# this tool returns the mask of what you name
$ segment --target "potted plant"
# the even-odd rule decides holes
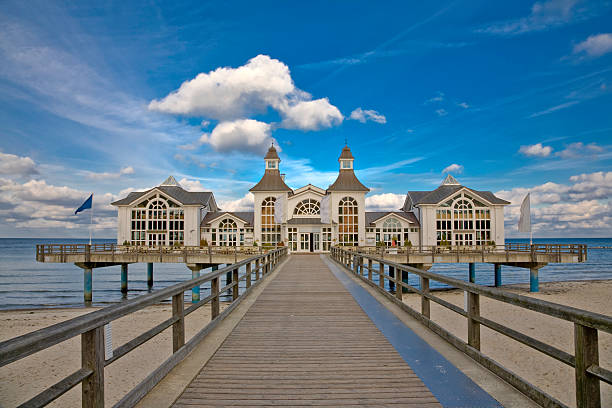
[[[201,239],[200,242],[200,246],[203,247],[208,247],[208,243],[206,239]]]

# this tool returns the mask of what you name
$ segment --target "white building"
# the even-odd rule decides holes
[[[368,246],[383,245],[387,246],[452,245],[484,245],[493,241],[500,245],[504,243],[503,207],[509,203],[494,196],[491,192],[473,190],[460,185],[451,175],[434,191],[409,191],[404,206],[399,211],[365,212],[365,196],[370,190],[358,180],[354,172],[354,158],[346,145],[339,156],[339,172],[335,181],[326,190],[310,184],[294,190],[285,184],[284,175],[280,173],[280,158],[272,145],[264,158],[265,169],[261,180],[250,189],[254,197],[254,210],[249,212],[225,212],[218,208],[212,192],[187,192],[171,177],[159,186],[144,192],[130,193],[127,197],[112,204],[119,208],[118,243],[149,246],[166,245],[256,246],[272,247],[280,244],[288,246],[292,252],[328,252],[331,245]],[[329,220],[322,219],[321,212],[322,202],[328,203]]]

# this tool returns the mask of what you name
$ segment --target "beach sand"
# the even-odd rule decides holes
[[[567,405],[575,406],[575,378],[574,369],[556,360],[481,325],[481,351],[496,361]],[[574,339],[573,323],[572,323],[480,296],[480,311],[482,316],[516,330],[574,355]],[[528,293],[528,285],[504,285],[503,289],[514,293],[607,315],[612,314],[612,281],[597,281],[540,283],[540,293]],[[431,301],[431,319],[463,340],[467,342],[467,319]],[[599,331],[599,356],[600,366],[608,369],[612,369],[612,335]],[[460,307],[464,308],[464,292],[457,290],[436,291],[435,295]],[[612,407],[612,387],[601,381],[602,406]],[[420,312],[420,296],[413,294],[404,294],[404,302]]]
[[[11,364],[0,369],[0,407],[11,407],[23,402],[67,375],[80,368],[80,336]],[[557,398],[571,406],[575,406],[574,373],[572,369],[557,361],[481,326],[482,351],[502,364]],[[169,329],[106,368],[105,372],[106,380],[105,398],[106,406],[110,406],[116,402],[171,354],[171,329]],[[571,323],[481,297],[481,312],[483,316],[508,326],[573,354],[573,327]],[[504,286],[505,290],[605,314],[612,313],[612,281],[540,283],[541,293],[531,295],[525,286]],[[0,312],[0,341],[33,331],[96,310],[95,309],[53,309]],[[171,316],[171,305],[161,305],[148,308],[113,322],[113,344],[115,348]],[[465,341],[467,330],[466,319],[431,302],[432,319]],[[210,307],[204,306],[186,318],[186,338],[188,339],[210,320]],[[600,332],[599,342],[600,362],[603,367],[612,369],[612,335]],[[63,407],[80,406],[81,387],[77,386],[50,406]],[[442,298],[463,307],[464,295],[459,291],[435,292]],[[612,406],[612,387],[602,383],[603,406]],[[405,303],[420,309],[420,298],[413,295],[404,295]]]
[[[0,407],[15,407],[80,368],[80,335],[57,345],[0,368]],[[105,368],[105,406],[111,406],[118,401],[153,370],[172,354],[172,329],[168,328],[146,343]],[[5,340],[67,320],[97,310],[97,308],[46,309],[11,311],[0,311],[0,342]],[[159,305],[149,307],[112,322],[113,347],[115,348],[165,320],[171,317],[171,305]],[[186,342],[210,321],[210,305],[205,305],[186,317]],[[57,407],[81,407],[81,387],[77,386],[48,406]],[[221,311],[228,305],[221,303]]]

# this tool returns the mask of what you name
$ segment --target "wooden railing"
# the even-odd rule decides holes
[[[480,324],[549,356],[575,369],[576,385],[576,398],[578,407],[597,408],[601,407],[600,380],[612,385],[612,371],[599,366],[598,351],[598,331],[612,333],[612,317],[507,292],[499,289],[486,287],[399,264],[377,257],[333,246],[331,253],[333,259],[379,290],[410,314],[453,345],[506,381],[540,405],[548,407],[567,407],[559,401],[504,367],[480,351]],[[574,323],[575,353],[571,354],[524,334],[481,316],[480,311],[480,295],[493,299]],[[467,318],[467,343],[430,319],[430,300],[462,316]],[[467,292],[467,311],[432,294],[429,289],[431,281],[437,281]],[[421,311],[416,310],[402,302],[402,288],[421,296]],[[421,280],[418,288],[403,282],[403,272],[416,274]],[[385,287],[385,279],[396,287],[395,293],[388,292]],[[394,277],[385,272],[385,266],[394,269]]]
[[[21,405],[21,407],[39,407],[47,405],[78,384],[82,383],[82,407],[104,407],[104,367],[111,364],[170,327],[172,327],[172,355],[118,402],[114,407],[130,407],[134,405],[166,375],[169,371],[185,358],[204,337],[237,306],[247,293],[276,267],[287,254],[287,248],[281,248],[237,263],[188,281],[148,294],[27,334],[0,343],[0,367],[22,359],[32,354],[79,335],[81,336],[82,367]],[[104,339],[104,326],[110,322],[172,297],[172,316],[168,319],[113,350],[112,357],[105,360]],[[208,303],[211,307],[211,321],[185,343],[185,316]],[[211,291],[210,295],[186,308],[184,306],[184,292],[207,282],[211,282]],[[232,303],[220,314],[220,294],[232,290]],[[220,278],[228,273],[232,274],[232,282],[220,288]],[[246,289],[241,295],[239,291],[239,282],[246,279]],[[241,274],[240,269],[244,267],[245,272]]]
[[[507,243],[504,245],[474,245],[434,246],[430,245],[414,246],[398,246],[394,247],[376,246],[342,247],[342,248],[365,254],[377,255],[383,257],[386,255],[427,254],[475,254],[498,253],[524,253],[558,255],[565,254],[576,255],[579,263],[587,261],[587,245],[583,244],[539,244],[517,243]]]

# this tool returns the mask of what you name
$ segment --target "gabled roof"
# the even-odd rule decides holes
[[[212,197],[212,192],[191,192],[184,190],[181,186],[165,185],[161,185],[143,192],[130,192],[127,197],[111,203],[111,205],[119,206],[122,205],[127,205],[131,204],[154,190],[157,190],[167,195],[178,202],[182,205],[207,205]]]
[[[311,191],[316,193],[319,194],[324,195],[326,194],[326,190],[311,184],[306,185],[295,190],[293,190],[293,195],[295,196],[300,194],[303,193]]]
[[[254,212],[208,212],[204,218],[201,223],[201,227],[202,226],[210,225],[211,222],[221,217],[226,215],[230,215],[235,217],[245,222],[248,226],[253,226],[254,216]]]
[[[365,212],[365,221],[366,225],[371,225],[382,218],[388,215],[393,215],[402,218],[418,227],[420,226],[420,224],[416,217],[412,212],[398,211],[382,211],[378,212]]]
[[[460,184],[457,179],[452,176],[449,173],[443,181],[441,185],[460,185]]]
[[[367,192],[371,190],[363,185],[357,178],[352,169],[341,169],[337,178],[332,185],[329,186],[327,190],[328,192],[335,191],[363,191]]]
[[[292,192],[292,189],[288,187],[282,179],[280,173],[279,169],[266,169],[263,176],[259,182],[248,191],[273,191]]]
[[[436,204],[442,201],[461,190],[464,189],[470,192],[474,195],[492,204],[506,205],[511,203],[499,198],[489,191],[477,191],[458,184],[444,184],[432,191],[408,191],[403,210],[408,212],[410,209],[410,204],[417,206],[420,204]]]

